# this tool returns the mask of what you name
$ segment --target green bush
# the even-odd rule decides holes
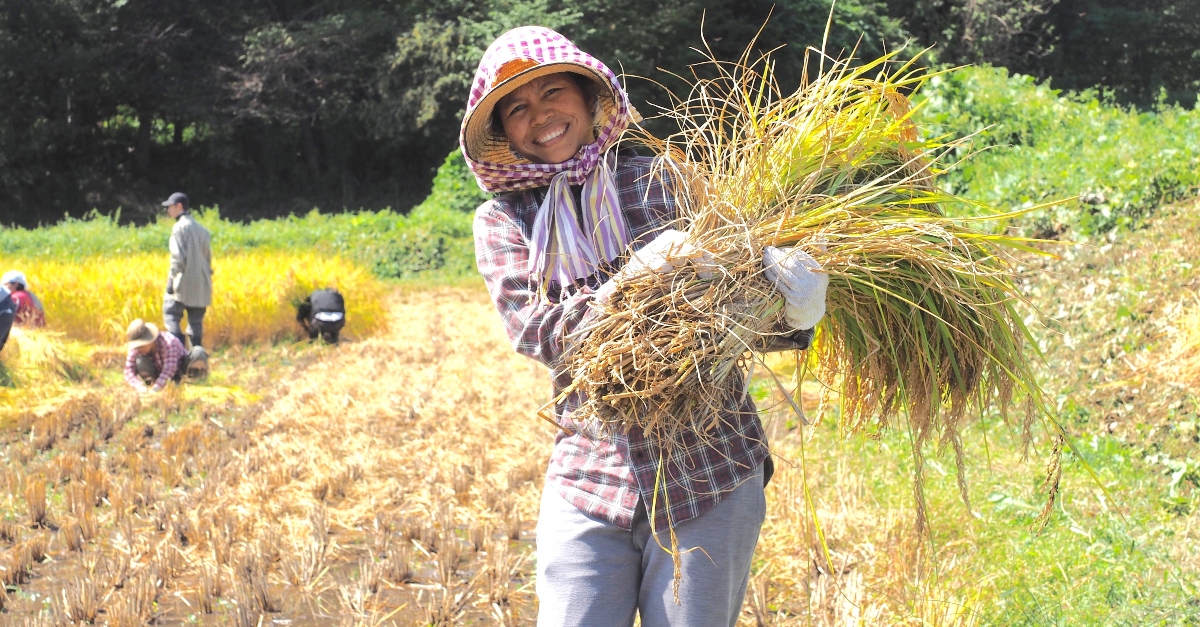
[[[407,216],[389,210],[323,214],[315,210],[305,215],[243,223],[222,219],[218,208],[202,208],[196,212],[197,220],[210,229],[214,254],[259,249],[309,250],[339,255],[372,269],[379,277],[402,278],[433,272],[459,277],[474,272],[471,225],[474,208],[488,197],[475,186],[458,151],[450,155],[437,174],[431,195]],[[118,216],[105,216],[94,212],[83,219],[67,219],[55,225],[36,229],[0,228],[0,250],[14,257],[52,257],[60,259],[83,259],[95,256],[158,251],[165,255],[172,222],[166,218],[145,226],[121,225]]]
[[[1004,209],[1024,208],[1049,201],[1081,196],[1050,209],[1036,211],[1019,223],[1043,234],[1074,228],[1085,234],[1133,226],[1159,206],[1195,192],[1200,185],[1200,110],[1161,105],[1153,113],[1112,105],[1094,91],[1065,94],[1027,76],[1011,75],[1003,68],[970,67],[936,78],[922,91],[918,123],[929,136],[962,136],[978,132],[971,145],[956,156],[970,158],[943,178],[943,185],[956,193]]]

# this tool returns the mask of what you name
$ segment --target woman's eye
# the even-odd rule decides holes
[[[525,106],[523,105],[518,105],[509,110],[507,117],[512,117],[524,110]]]
[[[547,90],[544,97],[548,98],[554,96],[563,89],[560,87],[554,87]]]

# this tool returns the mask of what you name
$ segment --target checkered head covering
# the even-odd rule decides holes
[[[496,193],[550,186],[534,223],[530,247],[530,279],[539,284],[541,294],[552,281],[564,287],[594,273],[596,269],[623,254],[632,237],[621,213],[613,171],[616,156],[608,154],[626,128],[639,119],[616,75],[603,63],[577,48],[573,43],[555,31],[540,27],[520,27],[502,34],[484,53],[473,81],[460,134],[460,143],[466,162],[484,191]],[[534,78],[561,72],[574,72],[595,81],[600,89],[594,108],[595,142],[584,146],[573,158],[558,164],[536,164],[513,152],[501,129],[491,128],[493,108],[500,99]],[[582,184],[580,211],[569,186]]]

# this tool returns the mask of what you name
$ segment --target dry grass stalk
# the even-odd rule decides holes
[[[100,610],[101,591],[95,580],[91,577],[75,575],[66,582],[60,592],[61,605],[54,605],[54,612],[60,623],[83,624],[94,624]]]
[[[48,505],[47,500],[45,479],[39,475],[30,478],[26,483],[24,495],[26,503],[27,515],[27,520],[32,527],[44,527],[47,523]]]
[[[111,627],[141,627],[149,623],[154,611],[154,603],[157,593],[155,582],[148,577],[139,576],[128,580],[124,586],[114,593],[106,605],[106,623]]]
[[[0,518],[0,541],[8,543],[15,543],[19,541],[21,536],[20,526],[14,521],[4,518]]]
[[[961,455],[958,439],[970,406],[996,405],[1004,413],[1020,391],[1040,410],[1042,398],[1026,349],[1028,334],[1016,308],[1022,301],[1009,260],[1011,250],[1030,250],[1027,240],[975,230],[980,222],[1005,218],[935,187],[936,166],[959,143],[918,139],[907,94],[919,88],[931,75],[890,55],[858,66],[826,60],[827,71],[786,95],[775,82],[769,57],[751,62],[748,54],[736,63],[709,62],[696,74],[691,92],[664,115],[681,129],[663,141],[647,135],[640,139],[660,153],[659,174],[676,193],[680,227],[692,244],[711,255],[711,262],[679,257],[669,273],[642,272],[622,279],[599,319],[583,331],[567,365],[574,382],[569,390],[585,392],[584,414],[610,432],[639,427],[660,444],[668,461],[686,437],[706,437],[727,407],[737,405],[748,354],[777,332],[783,321],[783,298],[763,273],[762,252],[766,246],[798,247],[815,257],[829,277],[827,311],[814,346],[818,379],[840,387],[842,428],[847,432],[886,426],[902,412],[913,429],[918,528],[925,526],[920,447],[935,437]],[[985,217],[955,220],[941,213],[946,204],[970,205]],[[1038,415],[1029,411],[1025,426]]]
[[[271,595],[267,574],[268,565],[252,550],[239,552],[235,569],[236,577],[234,583],[234,598],[239,606],[250,608],[257,612],[277,612],[279,608],[275,600]]]
[[[380,565],[380,574],[383,579],[394,585],[399,585],[411,581],[414,575],[412,564],[412,549],[410,544],[404,543],[396,543],[389,548],[387,555]]]
[[[214,600],[220,597],[223,592],[220,567],[208,564],[201,564],[199,568],[199,588],[198,603],[200,611],[205,614],[213,614],[214,606]]]
[[[80,523],[76,520],[69,520],[59,528],[59,536],[63,543],[69,551],[74,552],[82,550],[85,541],[80,527]]]

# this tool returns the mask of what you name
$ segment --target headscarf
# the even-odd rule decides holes
[[[564,287],[594,273],[601,265],[610,263],[624,253],[632,238],[621,211],[614,174],[615,155],[610,153],[625,129],[638,119],[617,76],[603,63],[584,52],[560,34],[544,27],[520,27],[502,34],[484,53],[473,81],[460,134],[460,144],[465,160],[483,190],[494,193],[549,187],[535,219],[530,242],[529,272],[532,281],[538,282],[541,294],[552,281]],[[536,164],[513,152],[499,129],[490,129],[493,108],[498,100],[534,78],[558,72],[576,72],[599,83],[601,93],[595,106],[596,141],[583,147],[573,158],[558,164]],[[570,185],[582,185],[582,211],[578,208]]]

